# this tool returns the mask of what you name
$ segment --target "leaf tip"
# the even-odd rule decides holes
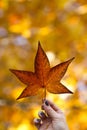
[[[38,45],[40,45],[40,41],[38,41]]]
[[[9,69],[11,73],[12,72],[14,74],[15,74],[17,70],[13,69]]]
[[[44,52],[42,47],[40,41],[38,41],[38,48],[37,53],[38,53]],[[38,55],[39,55],[40,54],[38,54]]]
[[[73,92],[69,90],[69,93],[72,94],[73,94]]]
[[[75,58],[76,57],[72,57],[71,60],[74,60]]]
[[[72,62],[72,60],[76,59],[74,58],[76,57],[73,57],[68,61]]]
[[[13,69],[9,69],[9,71],[13,73],[15,71]]]
[[[41,44],[39,40],[38,43],[38,48],[41,48]]]
[[[19,97],[15,99],[18,100],[22,98],[23,98],[22,93],[20,96],[17,96]]]
[[[19,100],[20,99],[20,95],[19,97],[15,100]]]
[[[76,57],[73,57],[65,62],[69,65],[75,58]]]

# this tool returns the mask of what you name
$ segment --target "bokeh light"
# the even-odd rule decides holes
[[[65,113],[70,130],[87,130],[87,0],[55,0],[51,1],[43,0],[45,1],[37,0],[0,0],[0,130],[36,130],[36,129],[33,123],[33,119],[38,116],[38,111],[41,110],[41,102],[38,98],[38,96],[24,99],[20,100],[15,100],[26,86],[23,84],[15,77],[10,73],[9,68],[34,71],[34,61],[37,49],[38,41],[41,41],[41,44],[47,55],[50,61],[52,67],[59,63],[67,60],[75,56],[75,60],[71,63],[68,69],[66,74],[61,81],[65,85],[71,90],[73,91],[73,95],[67,94],[62,94],[60,95],[56,94],[56,95],[48,93],[47,98],[51,100],[61,108]]]

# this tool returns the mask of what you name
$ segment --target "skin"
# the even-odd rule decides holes
[[[38,130],[70,130],[68,128],[64,114],[55,104],[48,100],[44,100],[43,104],[42,105],[42,109],[46,112],[41,111],[38,113],[39,119],[35,118],[34,121],[34,123]]]

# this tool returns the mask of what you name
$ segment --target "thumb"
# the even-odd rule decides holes
[[[49,117],[51,117],[53,119],[57,118],[57,113],[50,105],[47,100],[43,103],[43,105],[42,106],[45,111]]]

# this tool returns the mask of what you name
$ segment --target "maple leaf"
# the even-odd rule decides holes
[[[45,53],[40,44],[40,41],[38,44],[38,48],[37,53],[36,55],[34,64],[35,72],[20,70],[18,70],[10,69],[11,72],[15,74],[20,81],[27,85],[27,86],[23,91],[19,97],[17,99],[23,98],[26,97],[33,96],[37,94],[41,88],[44,89],[44,94],[43,98],[46,98],[46,90],[51,93],[57,94],[66,93],[73,93],[60,82],[62,78],[66,72],[69,65],[74,58],[73,56],[73,58],[69,60],[59,64],[51,68],[50,65],[49,61]]]

